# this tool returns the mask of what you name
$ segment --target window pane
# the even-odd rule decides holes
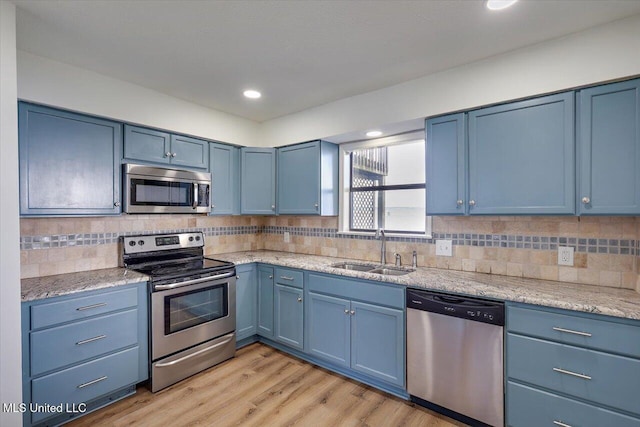
[[[418,232],[422,233],[425,232],[425,189],[413,189],[411,190],[393,190],[384,192],[384,229],[396,231]]]
[[[384,181],[384,185],[393,185],[425,183],[425,145],[424,141],[415,141],[413,142],[399,145],[389,146],[387,154],[388,164],[388,171]]]

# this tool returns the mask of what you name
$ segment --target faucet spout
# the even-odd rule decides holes
[[[383,265],[386,264],[386,238],[385,231],[382,229],[379,230],[379,234],[381,237],[381,259],[380,263]]]

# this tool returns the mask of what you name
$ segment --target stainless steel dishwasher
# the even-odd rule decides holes
[[[503,381],[504,307],[503,303],[473,298],[455,296],[415,289],[407,289],[407,386],[412,401],[474,426],[504,426],[504,385]]]

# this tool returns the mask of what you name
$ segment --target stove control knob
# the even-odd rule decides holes
[[[139,240],[138,243],[138,245],[142,246],[146,243],[142,240]]]
[[[194,238],[193,236],[190,236],[188,240],[191,242],[195,239]]]
[[[129,245],[131,246],[135,246],[136,244],[136,242],[134,241],[129,241]]]
[[[200,236],[196,236],[195,238],[197,242],[198,241],[200,240]]]

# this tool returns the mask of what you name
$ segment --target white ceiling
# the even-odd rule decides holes
[[[130,82],[208,107],[260,122],[381,88],[640,13],[640,0],[521,0],[512,8],[498,12],[487,11],[483,0],[363,1],[270,1],[177,1],[136,1],[14,0],[17,6],[17,44],[19,49]],[[264,96],[255,102],[243,98],[242,91],[248,87],[261,90]]]

